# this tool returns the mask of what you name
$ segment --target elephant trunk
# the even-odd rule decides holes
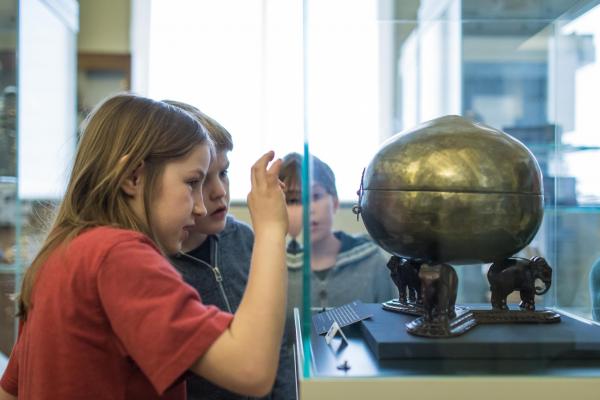
[[[535,294],[539,296],[542,295],[543,295],[550,289],[551,285],[551,280],[545,280],[541,282],[543,282],[545,287],[544,288],[538,287],[540,286],[535,286]]]

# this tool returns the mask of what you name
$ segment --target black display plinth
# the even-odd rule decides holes
[[[379,360],[398,359],[494,359],[502,358],[511,359],[565,359],[600,358],[600,326],[589,324],[565,315],[561,316],[563,322],[554,324],[508,324],[480,325],[462,336],[446,339],[435,339],[413,336],[407,332],[405,324],[415,319],[415,316],[383,310],[380,304],[366,304],[373,316],[372,318],[361,322],[361,329],[365,340],[372,351]],[[474,309],[486,309],[485,305],[464,305]]]

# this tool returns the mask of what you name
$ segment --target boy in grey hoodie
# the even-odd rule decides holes
[[[339,206],[334,174],[329,165],[312,155],[311,169],[313,180],[311,190],[310,232],[311,248],[311,305],[318,308],[339,306],[358,300],[367,303],[381,303],[398,297],[398,293],[386,265],[389,257],[366,235],[351,235],[333,229],[333,217]],[[289,222],[289,232],[292,237],[287,250],[288,278],[288,307],[285,339],[288,348],[294,343],[293,308],[302,306],[302,276],[303,252],[293,237],[299,234],[302,203],[301,194],[302,156],[296,152],[284,156],[279,178],[284,183]]]
[[[229,165],[228,154],[233,148],[232,136],[217,122],[192,106],[182,102],[166,101],[170,104],[185,110],[198,120],[207,130],[215,146],[215,156],[211,162],[202,190],[207,215],[196,220],[196,224],[183,244],[182,252],[178,256],[171,257],[171,261],[180,273],[185,281],[199,292],[203,303],[214,305],[233,314],[239,306],[247,283],[254,238],[251,228],[228,214],[229,202],[229,182],[227,171]],[[190,375],[186,378],[188,399],[216,399],[235,400],[248,398],[229,392],[199,377]],[[293,365],[280,363],[276,380],[272,393],[266,399],[279,400],[291,400],[297,397]]]

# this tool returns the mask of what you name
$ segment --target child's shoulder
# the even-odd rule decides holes
[[[152,241],[147,236],[140,232],[126,229],[109,226],[101,226],[90,228],[79,234],[71,243],[71,247],[87,248],[92,247],[103,249],[109,249],[118,244],[133,242],[143,243],[155,247]]]
[[[342,245],[342,250],[353,248],[359,246],[372,247],[376,247],[376,245],[368,234],[362,233],[354,233],[350,234],[343,231],[337,231],[333,233],[340,241]]]
[[[134,266],[140,263],[132,263],[131,260],[144,260],[143,264],[154,265],[155,261],[161,263],[164,258],[158,249],[148,237],[139,232],[113,227],[104,226],[88,228],[69,241],[55,250],[46,261],[46,268],[52,269],[58,266],[70,266],[62,270],[76,275],[80,278],[95,277],[100,269],[106,270],[106,266],[115,266],[120,269],[124,266]]]
[[[383,257],[383,252],[379,246],[375,243],[369,235],[365,234],[350,234],[340,231],[335,231],[335,235],[341,243],[341,247],[338,256],[338,264],[354,263],[366,259],[370,259]]]
[[[226,220],[226,224],[224,229],[219,236],[238,235],[245,236],[253,238],[254,235],[251,227],[247,224],[237,219],[233,215],[228,215]]]

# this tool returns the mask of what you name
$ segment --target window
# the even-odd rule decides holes
[[[333,0],[305,2],[294,0],[263,1],[259,0],[167,0],[137,1],[133,0],[133,90],[156,99],[173,99],[188,102],[217,120],[230,131],[234,139],[230,173],[233,200],[244,200],[250,188],[249,171],[251,165],[265,150],[274,149],[280,157],[291,151],[303,152],[305,123],[312,152],[330,164],[335,171],[341,200],[355,201],[362,170],[376,151],[381,135],[379,112],[381,106],[379,64],[379,34],[377,22],[377,2],[358,0],[349,1]],[[303,13],[310,24],[310,36],[303,38]],[[344,7],[344,21],[337,18],[340,7]],[[306,117],[304,113],[304,93],[306,93]]]
[[[33,1],[19,8],[19,28],[18,61],[19,65],[18,128],[19,132],[18,151],[19,198],[24,199],[59,199],[64,191],[75,147],[76,130],[75,109],[75,55],[77,23],[76,12],[69,10],[74,17],[66,17],[69,13],[60,13],[59,9],[40,1]]]

